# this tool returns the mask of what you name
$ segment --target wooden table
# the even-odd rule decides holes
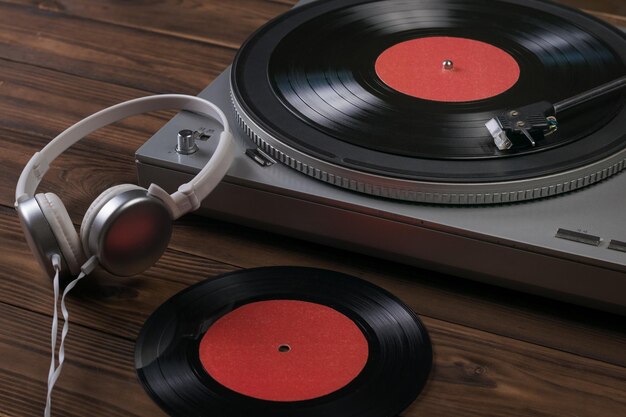
[[[449,277],[191,215],[176,224],[170,247],[159,263],[141,276],[116,279],[99,270],[79,286],[69,303],[73,321],[67,348],[68,360],[54,396],[54,416],[164,416],[139,385],[133,366],[134,340],[144,320],[164,300],[193,283],[231,270],[267,265],[301,265],[328,268],[360,276],[396,293],[421,315],[433,339],[435,366],[425,391],[402,416],[626,416],[626,319],[545,299]],[[52,298],[51,285],[27,249],[13,206],[15,180],[30,156],[64,128],[100,109],[124,100],[153,93],[177,92],[196,94],[230,63],[239,45],[254,29],[292,6],[293,0],[245,0],[231,1],[151,0],[127,2],[111,0],[0,0],[0,276],[0,416],[42,416],[48,362]],[[171,116],[168,112],[134,118],[94,134],[62,156],[46,176],[41,189],[60,193],[77,226],[90,202],[104,189],[118,183],[135,182],[134,151]],[[622,0],[566,0],[569,4],[594,10],[603,18],[626,25],[626,3]]]

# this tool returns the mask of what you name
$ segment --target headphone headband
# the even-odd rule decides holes
[[[67,129],[50,142],[40,151],[34,154],[25,167],[21,174],[16,187],[16,206],[27,199],[32,198],[43,176],[53,161],[67,149],[86,136],[103,127],[131,116],[154,111],[176,109],[185,110],[205,115],[220,121],[224,128],[215,152],[205,167],[188,183],[181,185],[177,192],[170,195],[154,184],[150,185],[149,192],[164,201],[171,211],[174,219],[197,208],[224,176],[234,158],[234,144],[228,121],[222,110],[214,104],[199,97],[174,94],[165,94],[133,99],[102,110],[80,121]]]

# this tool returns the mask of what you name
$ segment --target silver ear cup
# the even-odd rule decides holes
[[[53,231],[36,199],[34,197],[19,203],[16,207],[16,209],[28,245],[43,269],[47,272],[51,279],[54,277],[55,273],[51,260],[52,256],[56,254],[61,258],[60,282],[62,286],[66,285],[73,278]]]
[[[95,216],[86,236],[88,257],[94,255],[98,258],[99,264],[113,274],[121,276],[129,276],[141,273],[156,263],[166,249],[170,239],[172,230],[172,220],[170,212],[162,201],[148,194],[146,189],[135,189],[120,193],[105,203]]]

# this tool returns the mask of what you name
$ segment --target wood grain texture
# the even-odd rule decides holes
[[[425,392],[402,416],[626,416],[626,326],[624,318],[345,252],[195,216],[177,222],[169,250],[154,268],[135,278],[114,278],[100,270],[80,285],[68,304],[74,321],[68,344],[69,361],[55,395],[55,416],[163,416],[135,380],[132,355],[134,338],[148,315],[167,298],[191,284],[235,269],[271,265],[298,265],[328,268],[353,274],[393,291],[422,316],[434,340],[435,368]],[[42,412],[48,357],[51,287],[26,247],[12,204],[15,181],[27,159],[64,128],[97,110],[123,100],[155,92],[197,92],[228,65],[237,47],[254,28],[289,8],[292,0],[239,1],[144,0],[135,2],[62,0],[0,0],[0,225],[0,416],[36,416]],[[59,191],[77,226],[90,202],[105,188],[118,183],[135,181],[133,152],[170,117],[168,112],[133,118],[92,135],[60,158],[45,177],[41,191]],[[566,0],[614,21],[623,21],[622,0],[585,1]]]
[[[121,85],[125,85],[149,92],[160,93],[171,92],[195,94],[203,88],[231,62],[235,51],[232,49],[95,21],[79,19],[27,7],[0,3],[0,57],[14,61],[21,62]],[[30,21],[30,26],[24,26],[23,21]]]
[[[255,0],[203,1],[185,0],[148,0],[124,2],[119,1],[81,0],[4,0],[0,2],[20,4],[34,7],[52,14],[63,14],[96,21],[111,23],[118,25],[177,37],[236,49],[252,32],[270,19],[288,10],[291,7],[287,4]]]
[[[133,345],[130,341],[89,329],[79,325],[73,325],[67,343],[68,359],[54,396],[53,402],[56,416],[164,416],[143,392],[136,380],[133,361]],[[0,347],[3,354],[0,360],[0,403],[2,411],[12,416],[28,416],[41,415],[45,400],[45,384],[49,360],[49,346],[50,340],[49,317],[16,307],[0,304],[0,327],[7,332],[0,339]],[[23,364],[17,373],[15,368],[16,363]]]
[[[580,416],[607,415],[626,406],[626,381],[622,367],[597,361],[423,316],[431,336],[435,353],[435,367],[424,395],[402,415],[409,417],[425,415],[496,416],[551,415],[576,412]],[[223,271],[205,269],[206,259],[201,258],[190,261],[190,255],[170,251],[164,260],[145,275],[121,281],[98,273],[89,281],[80,284],[69,306],[74,318],[71,336],[68,341],[68,362],[55,397],[60,415],[80,415],[88,410],[89,415],[128,415],[137,416],[160,415],[141,392],[139,384],[135,382],[132,358],[133,340],[143,321],[163,300],[191,283]],[[30,290],[41,294],[41,299],[28,302],[28,291],[0,291],[0,326],[7,337],[0,337],[0,368],[7,382],[14,380],[20,394],[27,390],[36,398],[25,404],[8,401],[10,393],[0,390],[0,405],[17,415],[36,415],[34,404],[42,404],[49,335],[49,317],[44,313],[51,297],[48,280],[34,272]],[[196,274],[179,283],[167,282],[170,262],[166,259],[171,257],[176,265],[197,265]],[[28,265],[30,258],[25,244],[18,244],[3,232],[0,242],[0,249],[17,251],[11,259],[22,259],[21,265]],[[17,231],[17,220],[10,214],[0,212],[3,229]],[[21,380],[15,375],[15,363],[28,364],[20,366]],[[18,302],[20,308],[6,301],[12,294],[12,303]],[[175,274],[180,275],[180,268],[175,268]]]

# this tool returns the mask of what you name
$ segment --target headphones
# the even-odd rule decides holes
[[[225,115],[216,105],[198,97],[184,95],[166,94],[135,99],[110,107],[90,116],[67,129],[31,158],[21,174],[16,187],[16,207],[28,245],[42,266],[52,278],[59,271],[61,283],[67,284],[68,280],[82,272],[89,273],[97,264],[117,276],[128,276],[141,273],[156,263],[167,247],[172,231],[172,221],[191,211],[198,209],[201,203],[221,180],[230,166],[234,157],[234,141]],[[220,135],[216,150],[205,167],[189,182],[182,185],[171,195],[155,184],[151,184],[148,189],[132,184],[117,185],[104,191],[93,202],[87,211],[81,224],[79,236],[61,199],[54,193],[34,193],[52,161],[74,144],[95,130],[130,116],[147,112],[170,109],[181,109],[211,117],[220,121],[224,129]]]

